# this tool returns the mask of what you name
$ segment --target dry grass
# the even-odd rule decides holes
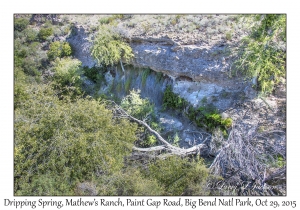
[[[240,23],[237,22],[238,15],[201,15],[203,14],[195,15],[176,14],[168,15],[161,14],[153,15],[123,15],[122,17],[114,18],[112,14],[108,15],[104,14],[98,15],[87,14],[83,15],[61,15],[60,18],[68,22],[84,28],[89,32],[92,32],[96,30],[100,24],[100,19],[111,18],[114,20],[107,23],[115,26],[120,34],[126,38],[130,38],[134,36],[147,37],[159,37],[167,35],[182,44],[203,44],[203,42],[207,42],[211,44],[219,42],[238,42],[247,31],[248,28],[246,24]],[[226,38],[226,34],[228,31],[232,31],[231,39]]]

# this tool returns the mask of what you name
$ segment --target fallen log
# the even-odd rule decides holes
[[[155,135],[159,142],[160,142],[164,145],[160,146],[153,147],[147,148],[141,148],[133,147],[133,150],[144,152],[162,151],[164,150],[169,152],[175,155],[178,155],[183,157],[191,155],[199,155],[203,157],[208,156],[209,152],[209,147],[205,144],[199,144],[187,149],[177,147],[172,145],[161,136],[158,132],[154,130],[145,122],[134,117],[130,115],[113,101],[109,101],[113,104],[115,111],[115,113],[119,113],[120,117],[124,118],[124,117],[128,118],[137,123],[146,127],[148,131],[154,135]]]

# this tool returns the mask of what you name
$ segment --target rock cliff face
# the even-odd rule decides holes
[[[91,56],[90,50],[92,45],[90,41],[89,43],[89,35],[88,35],[83,27],[74,27],[71,35],[67,40],[71,45],[74,52],[74,56],[81,61],[83,66],[94,67],[92,66],[96,65],[96,62]]]
[[[272,96],[264,99],[257,97],[257,93],[252,87],[252,82],[232,75],[231,68],[234,58],[231,54],[229,45],[222,42],[217,42],[211,46],[205,43],[187,44],[176,42],[168,36],[152,37],[147,36],[145,37],[131,37],[127,40],[133,50],[134,56],[130,64],[136,67],[150,68],[152,71],[164,73],[164,81],[158,84],[155,80],[155,75],[150,75],[147,80],[148,82],[146,87],[141,84],[142,77],[141,74],[130,75],[130,69],[126,66],[127,71],[125,76],[132,79],[130,88],[142,89],[142,96],[152,98],[161,105],[162,101],[162,97],[165,86],[172,84],[174,93],[177,93],[188,101],[195,107],[207,104],[213,104],[219,111],[248,128],[255,127],[262,127],[267,130],[272,129],[285,129],[286,124],[285,115],[285,103],[286,91],[285,86],[281,86],[275,90],[276,97]],[[75,52],[75,57],[82,61],[82,65],[91,67],[97,65],[95,60],[91,57],[90,50],[92,45],[89,40],[93,39],[94,34],[88,32],[82,27],[74,27],[72,35],[67,40],[72,46]],[[110,84],[112,81],[125,83],[120,68],[110,75]]]
[[[224,111],[233,105],[240,97],[245,98],[253,98],[256,94],[249,83],[245,82],[239,78],[231,78],[231,67],[233,60],[227,45],[220,43],[214,46],[182,45],[168,37],[144,38],[136,37],[132,37],[129,41],[134,54],[134,59],[132,59],[131,64],[138,67],[147,67],[156,72],[161,72],[172,80],[173,87],[173,91],[190,102],[195,107],[201,105],[201,101],[206,101],[215,105],[220,111]],[[66,40],[72,45],[75,52],[74,56],[82,62],[83,66],[87,66],[91,67],[97,64],[90,54],[91,43],[89,40],[93,39],[93,34],[86,33],[83,27],[78,27],[73,30],[73,35]]]

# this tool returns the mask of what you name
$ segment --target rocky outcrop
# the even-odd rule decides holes
[[[167,41],[158,42],[152,43],[158,40],[154,40],[151,42],[132,42],[131,44],[135,57],[132,61],[133,65],[148,67],[156,71],[159,71],[174,77],[187,77],[194,81],[204,81],[213,82],[224,81],[224,79],[229,79],[228,76],[230,68],[230,57],[225,57],[226,47],[225,45],[211,47],[190,45],[186,46],[177,45],[171,41],[167,42]]]
[[[168,76],[173,80],[173,91],[188,101],[194,106],[200,106],[203,101],[214,104],[220,111],[225,110],[231,106],[235,100],[239,100],[246,97],[252,98],[257,94],[250,85],[239,78],[231,78],[231,67],[233,60],[230,54],[229,46],[224,43],[219,43],[213,46],[205,45],[201,46],[197,45],[182,45],[166,35],[161,37],[132,37],[126,41],[129,42],[134,54],[134,59],[131,60],[131,64],[138,67],[147,67],[157,72],[161,72]],[[91,67],[97,64],[90,54],[91,44],[89,40],[93,39],[93,34],[87,33],[83,27],[74,27],[72,34],[67,40],[75,51],[74,56],[82,62],[83,66],[87,66]]]
[[[70,44],[74,52],[74,57],[75,57],[81,61],[83,66],[93,67],[93,66],[97,64],[96,60],[92,58],[90,50],[91,50],[92,44],[89,40],[90,39],[90,35],[87,33],[86,32],[83,27],[75,27],[72,29],[72,33],[71,36],[67,38],[67,40]]]

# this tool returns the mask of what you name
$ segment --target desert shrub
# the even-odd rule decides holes
[[[66,56],[70,56],[72,54],[72,50],[71,47],[68,42],[63,42],[55,41],[50,44],[50,48],[47,54],[49,60],[53,60],[57,58],[61,58]]]
[[[29,96],[27,92],[26,91],[26,77],[23,71],[20,67],[16,67],[14,70],[14,108],[16,108],[20,106],[23,102],[27,100]]]
[[[68,56],[72,55],[72,49],[69,43],[67,42],[63,42],[62,45],[62,56]]]
[[[101,25],[105,24],[109,24],[113,23],[116,19],[121,19],[125,16],[121,14],[116,15],[118,14],[116,14],[111,16],[101,18],[100,20],[99,18],[99,22]]]
[[[28,19],[20,18],[15,18],[14,21],[14,30],[21,31],[22,31],[29,25],[29,21]]]
[[[209,173],[202,160],[193,160],[189,161],[187,158],[183,159],[177,156],[172,156],[162,160],[160,159],[149,165],[149,177],[150,177],[158,181],[159,184],[163,186],[164,191],[165,195],[179,196],[180,195],[202,195],[206,193],[203,191],[205,184],[206,180],[209,175]]]
[[[57,58],[58,56],[60,59],[62,52],[61,47],[61,43],[58,41],[54,41],[56,42],[52,42],[50,45],[49,52],[48,50],[47,55],[49,60],[53,60]]]
[[[23,32],[26,38],[26,42],[28,42],[28,43],[36,41],[37,39],[38,32],[36,30],[29,28],[28,28],[23,31]]]
[[[35,196],[64,196],[68,195],[70,196],[74,195],[74,191],[73,190],[70,186],[68,177],[62,176],[55,174],[53,174],[49,172],[50,173],[36,175],[31,177],[26,177],[24,180],[20,181],[16,187],[15,194],[17,196],[22,196],[26,195]]]
[[[41,64],[35,57],[34,55],[30,55],[30,53],[35,53],[35,51],[31,51],[27,48],[29,47],[21,47],[20,49],[16,49],[15,47],[14,58],[14,66],[22,68],[22,69],[27,75],[34,76],[40,76],[41,74],[39,71]]]
[[[34,57],[27,57],[22,60],[22,65],[21,65],[24,71],[27,75],[34,76],[39,76],[41,75],[41,71],[40,73],[39,69],[41,65],[39,62],[38,63]]]
[[[125,171],[116,173],[110,176],[103,176],[99,183],[99,195],[122,196],[155,196],[163,194],[163,189],[156,180],[150,179],[147,177],[137,169],[130,167]]]
[[[51,28],[41,28],[38,34],[38,37],[40,41],[44,41],[50,36],[53,34],[53,29]]]
[[[151,102],[147,99],[142,99],[140,96],[140,90],[131,90],[129,94],[130,95],[128,95],[122,99],[121,104],[122,108],[124,108],[127,112],[129,114],[139,119],[142,119],[148,115],[150,115],[154,110],[154,105],[150,103]]]
[[[97,35],[94,41],[93,40],[93,45],[91,53],[93,57],[97,60],[99,64],[103,64],[109,66],[109,65],[113,65],[115,64],[122,59],[126,60],[124,61],[129,61],[133,56],[131,47],[126,43],[122,40],[118,33],[115,32],[111,27],[103,25],[104,26],[101,26]]]
[[[229,32],[226,32],[225,36],[227,41],[228,39],[230,41],[232,38],[232,32],[230,30]]]
[[[235,63],[237,70],[241,70],[246,76],[253,78],[257,78],[258,84],[258,89],[264,93],[269,94],[273,91],[275,85],[280,82],[280,77],[285,77],[286,66],[286,54],[285,50],[286,34],[286,15],[280,15],[269,14],[265,15],[260,15],[250,16],[257,21],[253,28],[252,33],[250,36],[244,38],[242,50],[241,50],[239,59]],[[280,43],[285,46],[280,46],[279,42]]]
[[[68,57],[66,58],[57,58],[53,63],[53,68],[55,72],[54,78],[56,83],[57,82],[62,86],[78,86],[81,84],[80,75],[82,74],[81,63],[80,61],[76,59],[72,59]]]

